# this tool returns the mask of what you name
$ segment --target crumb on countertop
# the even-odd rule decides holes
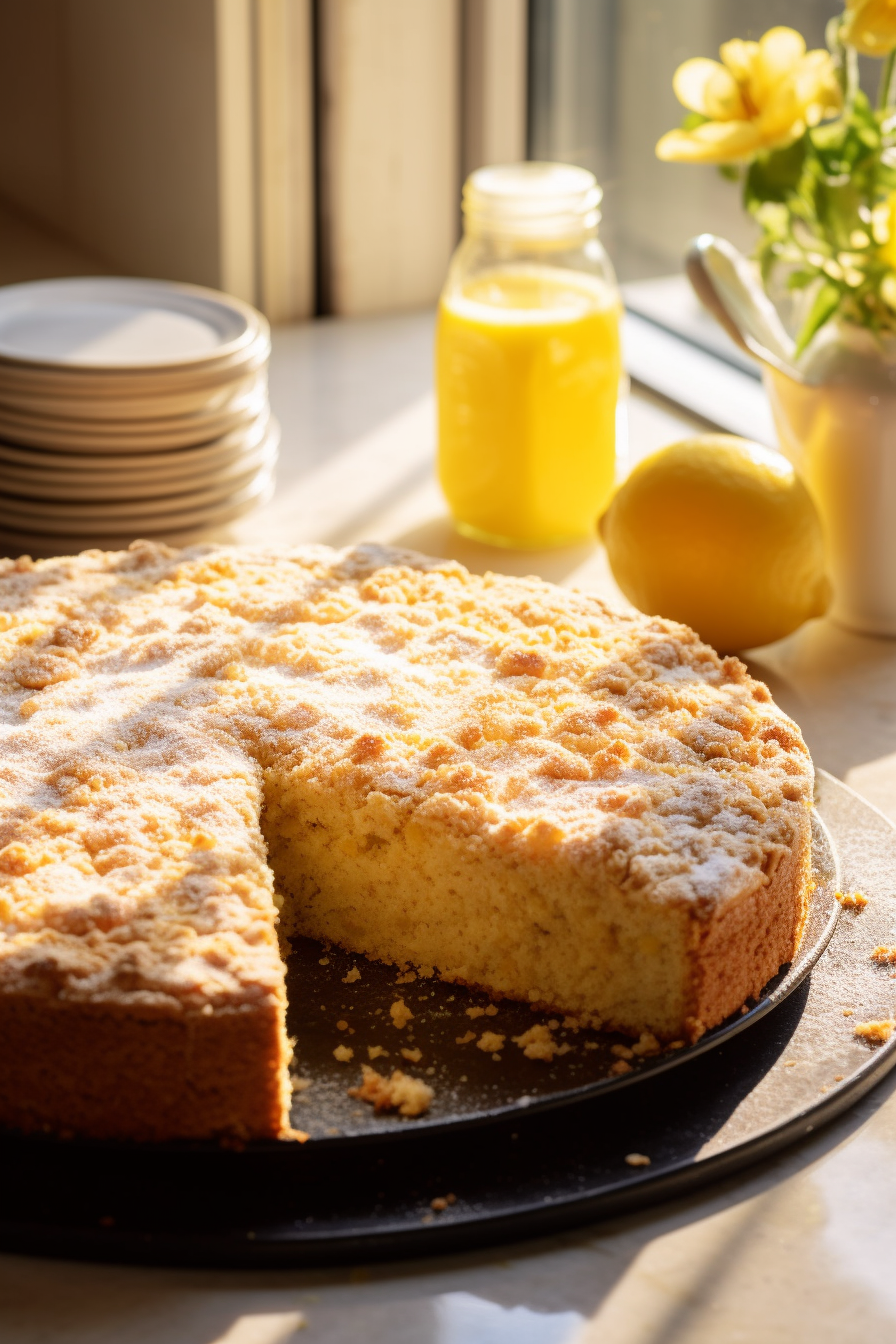
[[[552,1061],[555,1055],[563,1055],[571,1051],[573,1047],[567,1043],[561,1045],[556,1042],[549,1025],[537,1024],[520,1035],[512,1038],[513,1042],[521,1048],[526,1058],[542,1060],[548,1062]]]
[[[456,1202],[456,1194],[450,1193],[443,1197],[436,1197],[431,1200],[430,1205],[431,1209],[436,1212],[441,1212]]]
[[[434,1089],[420,1080],[411,1077],[396,1069],[388,1079],[366,1064],[361,1066],[363,1079],[361,1086],[348,1089],[348,1096],[374,1105],[375,1111],[396,1110],[403,1116],[414,1117],[421,1115],[429,1109],[434,1096]]]
[[[854,1034],[861,1039],[871,1044],[887,1042],[896,1027],[896,1019],[883,1019],[856,1023],[854,1027]]]
[[[394,1026],[399,1029],[403,1029],[414,1016],[411,1010],[408,1008],[403,999],[399,999],[391,1004],[389,1011]]]
[[[651,1165],[651,1159],[647,1156],[640,1153],[634,1152],[626,1155],[625,1161],[629,1166],[636,1167],[645,1167]]]
[[[313,1080],[309,1078],[301,1077],[294,1075],[290,1075],[290,1081],[293,1093],[300,1093],[311,1087]]]
[[[871,954],[871,959],[881,965],[892,965],[896,964],[896,946],[880,945],[875,947]]]
[[[333,1057],[339,1062],[350,1062],[354,1056],[354,1051],[351,1047],[344,1045],[338,1045],[333,1051]]]
[[[849,893],[836,892],[835,896],[843,908],[859,910],[864,908],[868,903],[868,898],[862,893],[857,891]]]

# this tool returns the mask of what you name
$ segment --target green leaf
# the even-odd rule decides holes
[[[788,275],[786,283],[788,290],[794,290],[803,289],[815,279],[818,273],[814,271],[797,269]]]
[[[745,200],[757,203],[768,201],[784,202],[789,192],[797,186],[802,172],[807,150],[807,139],[805,135],[788,147],[758,156],[749,166],[745,183]]]
[[[841,290],[829,281],[825,281],[818,290],[808,315],[798,336],[794,354],[799,355],[804,350],[818,330],[831,318],[839,306],[841,298]]]

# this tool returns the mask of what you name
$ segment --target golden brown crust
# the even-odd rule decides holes
[[[270,1137],[280,1133],[286,1101],[280,1067],[284,1023],[276,1007],[227,1009],[213,1014],[174,1015],[161,1009],[136,1011],[110,1002],[80,1003],[14,994],[0,994],[0,1113],[3,1123],[28,1132],[45,1130],[113,1139],[155,1140],[217,1136]]]

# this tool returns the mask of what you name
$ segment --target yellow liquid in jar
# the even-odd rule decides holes
[[[460,532],[503,547],[539,548],[573,543],[594,536],[596,521],[612,494],[615,472],[615,414],[620,373],[619,304],[614,290],[596,277],[548,267],[523,266],[502,268],[475,276],[441,299],[436,346],[440,482]]]

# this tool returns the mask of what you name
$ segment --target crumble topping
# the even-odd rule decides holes
[[[348,777],[364,790],[374,840],[379,799],[500,850],[513,862],[537,863],[561,850],[585,880],[599,869],[657,901],[686,902],[701,911],[766,884],[798,833],[799,817],[811,801],[812,769],[799,732],[736,658],[721,659],[684,626],[614,610],[596,598],[528,579],[470,575],[460,566],[371,545],[338,552],[315,546],[281,550],[199,547],[183,552],[137,542],[129,551],[0,563],[0,969],[5,987],[35,994],[199,1012],[283,1000],[282,969],[272,915],[276,901],[259,823],[269,773],[288,762],[312,778]]]

